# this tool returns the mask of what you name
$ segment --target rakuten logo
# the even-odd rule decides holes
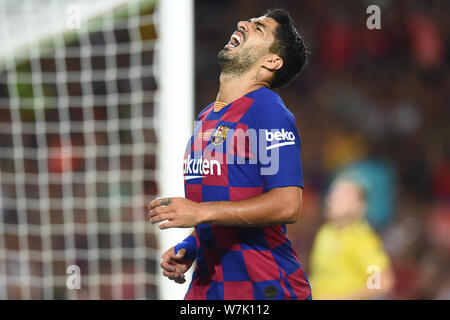
[[[270,131],[266,130],[265,133],[266,141],[269,142],[273,142],[275,139],[275,142],[281,141],[285,141],[283,142],[277,143],[267,146],[266,150],[268,150],[276,148],[287,145],[291,145],[295,144],[295,136],[293,132],[284,130],[285,129],[281,129],[281,131],[279,130],[274,131],[274,130]]]
[[[221,169],[220,162],[216,160],[210,160],[201,158],[199,159],[192,159],[190,155],[184,161],[184,168],[185,180],[188,180],[201,178],[205,178],[205,175],[221,175]]]

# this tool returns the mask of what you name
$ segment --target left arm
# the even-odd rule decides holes
[[[367,286],[360,290],[348,295],[348,296],[343,299],[356,300],[363,300],[380,298],[384,298],[392,292],[394,285],[394,276],[393,271],[390,266],[381,271],[380,276],[380,288],[370,289]]]
[[[320,297],[320,300],[359,300],[380,299],[384,299],[393,291],[395,281],[394,274],[390,266],[381,271],[380,276],[380,288],[369,289],[366,285],[359,290],[356,290],[343,296],[324,296]]]
[[[192,227],[202,223],[207,223],[221,225],[247,227],[259,227],[268,225],[283,224],[290,224],[296,222],[302,206],[302,188],[295,186],[290,187],[274,188],[263,194],[240,201],[223,201],[198,203],[182,198],[156,199],[149,204],[149,213],[152,224],[168,220],[160,225],[160,229],[164,229],[176,227]]]

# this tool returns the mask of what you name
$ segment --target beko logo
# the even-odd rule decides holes
[[[280,129],[282,130],[273,130],[271,131],[265,130],[265,135],[267,143],[268,142],[277,142],[274,144],[270,144],[272,145],[267,146],[266,150],[268,150],[287,145],[291,145],[295,144],[295,137],[294,133],[290,131],[286,131],[285,129]]]

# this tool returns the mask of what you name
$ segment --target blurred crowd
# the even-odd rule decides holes
[[[217,93],[219,69],[216,53],[226,44],[238,21],[262,15],[267,8],[280,7],[287,9],[294,18],[299,33],[303,36],[310,51],[309,62],[304,72],[289,85],[277,91],[295,116],[302,139],[302,158],[305,182],[303,211],[298,223],[289,227],[288,232],[305,269],[309,271],[309,258],[317,230],[324,224],[323,201],[329,185],[336,173],[354,163],[367,162],[381,163],[390,168],[390,194],[393,199],[382,220],[372,224],[382,239],[395,273],[395,285],[388,298],[397,299],[450,299],[450,91],[449,61],[450,57],[450,29],[448,15],[450,3],[443,1],[396,0],[372,1],[238,1],[214,2],[204,0],[196,2],[196,107],[198,112],[214,100]],[[366,29],[367,7],[371,4],[379,5],[381,12],[381,30]]]

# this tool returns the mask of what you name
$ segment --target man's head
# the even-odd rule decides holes
[[[367,209],[366,197],[364,190],[360,184],[350,179],[339,179],[331,184],[326,200],[325,207],[326,216],[331,222],[344,223],[358,219],[364,216]]]
[[[253,72],[258,79],[262,81],[267,81],[274,88],[280,87],[286,84],[296,75],[301,71],[306,62],[307,56],[307,50],[305,44],[293,25],[293,20],[285,9],[270,9],[262,16],[258,18],[253,18],[246,21],[240,21],[237,25],[237,29],[233,34],[229,42],[218,54],[219,61],[223,73],[238,76],[242,75],[248,72]]]

